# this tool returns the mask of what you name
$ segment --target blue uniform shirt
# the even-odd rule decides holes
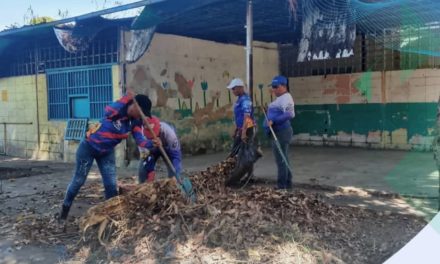
[[[240,96],[239,96],[237,101],[234,106],[234,111],[235,123],[237,128],[241,128],[243,127],[244,117],[245,114],[249,114],[253,121],[254,119],[253,113],[252,102],[250,97],[248,94],[244,94]]]
[[[267,113],[268,119],[273,121],[272,127],[275,132],[280,131],[290,126],[291,126],[290,121],[291,119],[295,118],[294,103],[293,99],[290,93],[286,93],[276,98],[276,100],[269,104]],[[267,122],[265,120],[264,127],[269,135],[270,132]]]

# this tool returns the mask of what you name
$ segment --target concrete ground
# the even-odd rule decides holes
[[[371,150],[356,148],[338,148],[291,146],[290,151],[290,160],[293,165],[294,174],[293,179],[295,185],[303,188],[307,185],[320,185],[321,187],[311,189],[321,189],[322,185],[326,186],[343,187],[339,190],[358,194],[366,191],[371,194],[378,192],[397,193],[406,197],[405,201],[417,210],[424,214],[433,215],[437,208],[437,199],[439,191],[439,179],[432,153],[424,152],[419,152]],[[12,168],[24,171],[21,179],[3,180],[3,186],[0,185],[0,198],[6,194],[10,197],[30,195],[40,189],[54,188],[64,190],[72,175],[74,164],[49,161],[34,161],[2,156],[0,160],[0,168]],[[258,182],[267,182],[275,186],[276,178],[276,167],[271,148],[263,149],[265,155],[256,163],[254,174]],[[218,153],[184,157],[183,162],[184,172],[189,174],[206,168],[221,161],[226,157],[228,153]],[[118,168],[118,177],[123,178],[137,175],[137,169],[138,161],[133,161],[128,168]],[[89,176],[89,181],[100,181],[100,176],[95,163]],[[160,162],[158,168],[158,177],[164,177],[166,171]],[[28,175],[41,175],[39,176],[22,177]],[[4,174],[0,169],[0,175]]]
[[[305,192],[319,192],[329,203],[368,208],[385,212],[422,215],[428,220],[432,218],[437,210],[439,176],[431,153],[371,150],[351,148],[333,148],[292,146],[290,158],[293,165],[295,187]],[[49,161],[38,161],[7,157],[0,157],[0,199],[0,238],[0,263],[44,263],[48,259],[61,259],[65,251],[62,247],[49,247],[42,251],[31,245],[27,246],[25,251],[13,246],[18,237],[13,228],[14,224],[11,219],[18,219],[23,212],[35,212],[35,214],[52,214],[57,212],[72,174],[74,164]],[[102,187],[99,173],[95,164],[88,179],[72,209],[71,215],[81,216],[87,208],[103,200],[103,193],[92,193],[91,185]],[[267,184],[275,186],[276,176],[276,166],[270,149],[264,149],[264,157],[258,161],[255,167],[256,184]],[[199,171],[224,159],[228,153],[218,153],[183,158],[184,171],[188,173]],[[137,173],[137,160],[127,168],[118,168],[119,179],[130,177],[135,178]],[[164,165],[158,167],[159,177],[165,177]],[[405,196],[390,195],[386,193],[398,193]]]
[[[334,148],[291,146],[289,156],[293,166],[294,173],[293,180],[297,183],[315,183],[324,185],[354,187],[413,195],[438,196],[438,174],[432,153],[421,152],[390,151],[349,148]],[[267,148],[264,152],[264,156],[255,164],[255,177],[261,179],[276,180],[276,166],[271,149]],[[184,168],[189,171],[195,171],[203,169],[208,165],[224,159],[228,153],[218,153],[184,158],[183,162]]]
[[[365,207],[381,207],[409,213],[417,213],[425,216],[429,219],[433,217],[437,211],[438,206],[439,182],[439,175],[431,152],[417,152],[382,150],[375,150],[354,148],[316,147],[290,146],[290,160],[293,165],[294,174],[293,178],[294,184],[304,187],[304,184],[311,185],[319,185],[343,187],[340,191],[353,194],[353,205],[360,205],[363,201]],[[271,149],[264,149],[264,157],[255,164],[255,178],[272,182],[275,187],[276,180],[276,166]],[[184,168],[190,171],[197,171],[226,157],[226,152],[193,157],[184,158]],[[386,202],[374,200],[378,197],[383,196],[380,192],[399,194],[406,198]],[[338,194],[333,193],[331,197],[336,198]],[[341,201],[348,205],[348,201]]]

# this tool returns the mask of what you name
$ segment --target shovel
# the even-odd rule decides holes
[[[164,160],[167,165],[171,170],[173,173],[179,188],[193,204],[196,200],[196,196],[193,189],[191,181],[186,177],[181,175],[178,175],[176,172],[175,167],[174,167],[162,145],[161,146],[160,144],[159,149]],[[158,139],[153,130],[148,122],[148,120],[144,113],[143,113],[134,96],[133,97],[133,101],[137,108],[140,113],[143,121],[144,119],[144,124],[147,128],[153,137],[154,140]]]

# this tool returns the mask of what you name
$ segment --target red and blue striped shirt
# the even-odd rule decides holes
[[[144,137],[142,131],[142,121],[139,119],[129,119],[127,112],[129,106],[133,101],[132,97],[125,95],[117,101],[105,107],[105,114],[99,123],[89,129],[86,139],[92,147],[101,152],[106,152],[112,149],[124,139],[128,137],[129,132],[132,132],[132,134],[135,139],[138,146],[150,149],[153,148],[153,142]]]

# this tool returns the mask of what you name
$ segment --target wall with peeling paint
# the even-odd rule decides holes
[[[231,135],[234,128],[232,120],[233,116],[232,106],[236,99],[232,93],[226,89],[228,82],[236,76],[245,80],[246,70],[245,50],[243,46],[222,44],[213,42],[171,35],[156,34],[147,53],[142,56],[136,63],[127,65],[126,70],[126,85],[136,91],[149,95],[154,104],[154,113],[174,125],[177,129],[185,153],[200,153],[225,149],[229,148]],[[273,44],[254,42],[254,92],[257,105],[270,102],[271,96],[268,89],[266,88],[272,77],[278,73],[279,62],[277,45]],[[128,32],[124,39],[129,40]]]
[[[436,103],[440,94],[440,69],[422,69],[420,70],[406,71],[368,72],[363,73],[292,78],[290,80],[293,85],[292,93],[296,104],[296,111],[297,115],[293,123],[295,134],[295,141],[301,144],[354,146],[380,148],[415,149],[427,150],[431,148],[435,123]]]
[[[48,121],[47,106],[47,93],[46,78],[45,74],[39,74],[37,78],[33,75],[5,78],[0,79],[0,90],[8,96],[0,104],[0,122],[8,123],[6,126],[6,141],[3,133],[4,127],[2,127],[2,136],[0,136],[0,149],[5,151],[7,155],[29,158],[35,158],[53,160],[63,160],[63,140],[64,136],[65,122],[54,122]],[[40,135],[40,148],[38,148],[38,131]],[[37,126],[37,112],[39,116],[39,130]],[[36,87],[38,87],[38,104],[37,103]],[[31,124],[16,124],[14,123],[33,123]]]
[[[232,105],[237,99],[226,88],[227,83],[234,77],[245,78],[245,51],[243,46],[231,45],[175,36],[156,34],[148,51],[138,62],[126,66],[126,85],[142,93],[148,94],[154,101],[154,113],[177,128],[185,153],[197,153],[229,149],[233,125]],[[5,141],[3,126],[0,124],[0,153],[5,152],[9,155],[55,160],[75,161],[76,141],[64,141],[65,121],[49,121],[47,110],[47,87],[45,74],[39,74],[37,80],[34,75],[8,78],[0,78],[0,122],[33,122],[33,125],[7,125]],[[255,81],[255,99],[258,105],[262,102],[266,103],[271,100],[271,96],[266,88],[272,77],[278,73],[278,45],[255,42],[254,58]],[[114,65],[112,69],[114,101],[121,96],[122,66]],[[41,145],[38,150],[38,136],[36,121],[36,108],[39,112]],[[124,145],[120,144],[117,149],[118,165],[122,165]],[[38,86],[38,107],[35,90]]]
[[[20,77],[0,78],[0,89],[2,96],[0,103],[0,122],[7,125],[0,125],[0,152],[13,156],[32,157],[36,148],[37,137],[36,110],[37,106],[36,99],[35,83],[38,82],[39,90],[39,97],[45,94],[46,80],[44,75],[39,75],[38,79],[33,76],[29,75]],[[42,142],[49,143],[46,137],[42,136]],[[33,123],[31,124],[17,124],[15,123]],[[48,135],[50,131],[44,130]],[[43,149],[48,149],[48,146]]]
[[[39,74],[37,77],[33,75],[5,78],[0,78],[0,93],[2,96],[0,102],[0,123],[7,123],[5,132],[4,125],[0,124],[0,152],[12,156],[50,160],[61,160],[74,162],[78,141],[65,141],[64,136],[66,125],[66,121],[54,121],[48,119],[48,104],[46,74]],[[112,69],[112,79],[114,100],[118,99],[120,95],[119,66],[113,64]],[[121,143],[117,148],[116,152],[118,165],[121,166],[123,162],[124,147]],[[40,137],[40,146],[38,146],[38,133]],[[37,126],[37,114],[38,112],[39,128]],[[36,86],[38,89],[38,99],[37,101]],[[16,123],[33,123],[31,124],[14,124]],[[97,120],[92,120],[91,123],[97,122]]]

